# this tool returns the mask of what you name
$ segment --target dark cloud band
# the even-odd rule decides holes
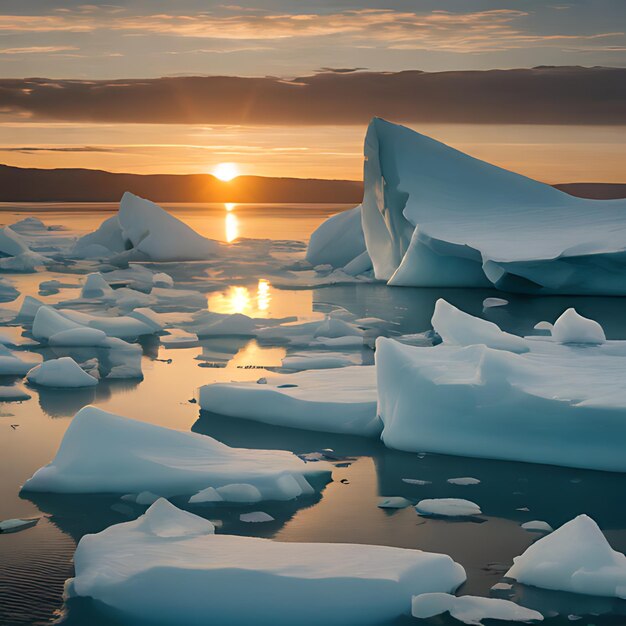
[[[217,76],[163,78],[139,80],[98,80],[0,79],[0,112],[39,119],[81,122],[309,125],[336,124],[364,124],[374,115],[405,122],[456,123],[594,124],[615,125],[626,124],[626,68],[541,67],[529,69],[427,73],[416,71],[395,72],[329,71],[289,80],[274,77],[254,78]]]

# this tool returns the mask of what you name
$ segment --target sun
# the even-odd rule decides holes
[[[212,172],[214,176],[220,180],[225,182],[229,181],[233,179],[239,175],[239,169],[236,163],[228,162],[222,162],[215,166]]]

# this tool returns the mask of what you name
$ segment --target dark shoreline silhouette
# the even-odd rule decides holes
[[[224,182],[208,174],[174,175],[165,174],[146,175],[110,172],[77,168],[51,169],[19,168],[0,164],[0,202],[117,202],[126,190],[156,202],[192,202],[311,203],[357,204],[362,200],[362,181],[262,177],[258,176],[241,176],[229,182]],[[626,183],[601,183],[581,182],[554,185],[560,189],[579,197],[606,199],[626,197]]]

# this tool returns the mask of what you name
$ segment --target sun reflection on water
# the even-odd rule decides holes
[[[258,280],[256,293],[249,287],[237,285],[229,287],[225,292],[213,293],[209,298],[209,309],[214,312],[230,314],[236,313],[240,313],[252,316],[258,316],[268,312],[272,298],[271,291],[271,283],[266,279],[262,278]]]
[[[237,215],[231,212],[227,212],[225,219],[225,238],[228,243],[232,242],[239,237],[239,227]]]

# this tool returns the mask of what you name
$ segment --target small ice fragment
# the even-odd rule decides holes
[[[388,497],[380,499],[377,506],[384,509],[400,509],[408,507],[412,504],[409,500],[403,497],[396,496],[392,497]]]
[[[493,591],[508,591],[512,589],[512,585],[508,583],[500,582],[492,586],[491,589]]]
[[[518,605],[508,600],[470,596],[457,597],[446,593],[426,593],[412,597],[412,615],[418,618],[425,619],[448,612],[454,618],[468,625],[480,626],[485,619],[522,622],[531,621],[543,621],[543,616],[539,612]]]
[[[208,487],[193,495],[188,501],[190,504],[194,504],[214,502],[220,502],[224,500],[214,487]]]
[[[460,517],[479,515],[482,513],[480,508],[476,503],[464,499],[444,498],[438,499],[425,499],[420,501],[415,507],[417,513],[422,516]]]
[[[460,477],[458,478],[451,478],[447,480],[448,483],[456,485],[475,485],[480,483],[480,480],[472,477]]]
[[[0,533],[8,533],[17,532],[33,526],[39,522],[38,518],[32,519],[23,519],[15,518],[13,519],[8,519],[0,522]]]
[[[248,523],[258,523],[269,522],[274,521],[275,518],[268,514],[261,511],[257,511],[243,514],[239,516],[240,521]]]
[[[484,299],[483,304],[483,308],[488,308],[504,306],[508,304],[508,300],[500,298],[494,297],[489,297]]]
[[[433,483],[430,481],[418,479],[408,478],[401,478],[402,482],[404,482],[408,484],[421,485],[425,485]]]
[[[545,532],[548,533],[553,531],[553,529],[547,522],[538,520],[534,520],[532,521],[526,522],[520,525],[522,528],[529,531]]]

